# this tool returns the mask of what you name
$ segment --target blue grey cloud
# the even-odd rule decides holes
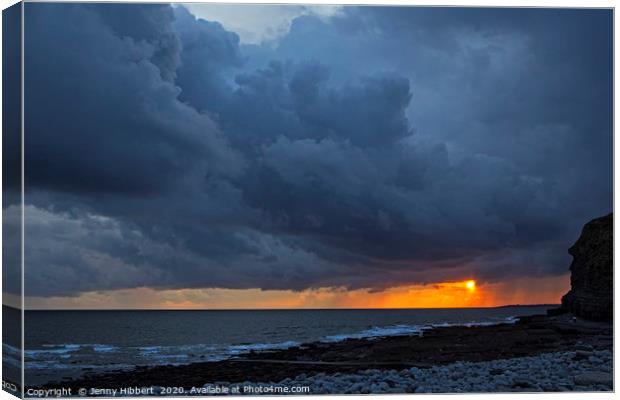
[[[26,139],[27,220],[34,238],[27,247],[30,262],[26,288],[33,295],[70,295],[84,291],[146,286],[158,288],[212,287],[282,289],[335,286],[378,288],[475,276],[489,282],[517,276],[557,275],[566,272],[567,250],[585,221],[612,209],[612,13],[608,10],[502,9],[347,7],[331,17],[304,15],[293,20],[289,33],[274,42],[246,45],[216,21],[197,19],[181,6],[131,5],[27,4]]]

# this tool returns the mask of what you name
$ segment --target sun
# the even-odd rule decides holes
[[[467,280],[465,284],[466,288],[470,290],[474,290],[476,288],[476,284],[475,280]]]

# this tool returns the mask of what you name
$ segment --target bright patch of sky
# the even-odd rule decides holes
[[[197,17],[210,21],[216,21],[220,23],[228,30],[233,31],[239,35],[241,43],[248,44],[258,44],[275,40],[287,34],[294,19],[302,15],[313,15],[325,18],[338,14],[343,6],[321,5],[283,5],[261,4],[250,5],[244,4],[200,4],[192,3],[183,5]]]

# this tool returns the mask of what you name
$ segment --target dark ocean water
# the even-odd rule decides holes
[[[550,306],[515,306],[511,307],[476,309],[332,310],[199,311],[27,311],[25,316],[26,344],[25,356],[27,385],[38,384],[91,372],[128,368],[140,365],[178,364],[226,359],[253,350],[285,348],[303,343],[318,341],[336,341],[348,338],[369,338],[392,335],[419,334],[422,330],[444,325],[489,324],[514,321],[516,316],[544,313]],[[14,356],[16,364],[19,357],[19,349],[5,341],[3,349],[6,364]]]

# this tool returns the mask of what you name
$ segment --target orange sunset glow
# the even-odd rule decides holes
[[[26,307],[30,309],[116,309],[131,308],[154,309],[284,309],[325,308],[442,308],[465,307],[491,307],[514,304],[557,304],[570,287],[568,274],[556,277],[520,278],[494,283],[478,282],[472,279],[460,281],[397,287],[379,291],[366,289],[348,290],[341,288],[324,288],[299,291],[283,290],[239,289],[195,289],[159,290],[143,288],[109,291],[87,292],[75,297],[60,297],[44,298],[30,297],[26,299]]]

